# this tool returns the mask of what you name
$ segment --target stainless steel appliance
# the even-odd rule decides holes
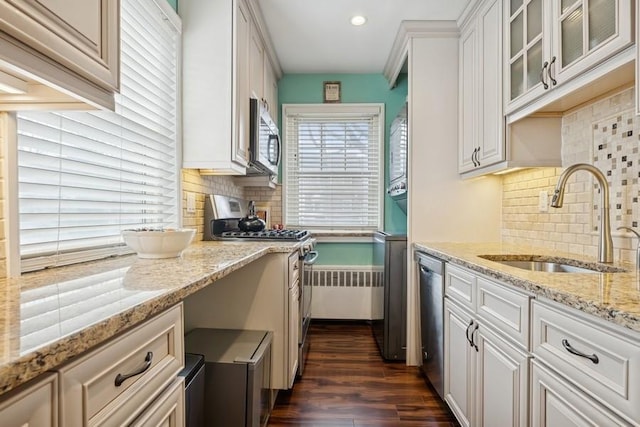
[[[311,309],[313,286],[313,266],[318,256],[318,252],[313,249],[313,245],[305,245],[301,250],[299,259],[301,264],[301,284],[300,288],[301,292],[300,301],[300,318],[299,339],[298,370],[297,375],[302,376],[304,369],[309,348],[309,342],[307,339],[307,335],[311,319]]]
[[[240,230],[239,223],[241,219],[248,216],[248,211],[249,201],[235,197],[209,194],[205,200],[204,223],[204,233],[203,240],[236,240],[241,239],[302,241],[310,238],[311,234],[306,230],[283,230],[267,229],[260,231],[244,231]]]
[[[444,312],[444,285],[443,281],[444,267],[444,261],[420,252],[415,252],[415,258],[418,264],[419,272],[420,304],[420,318],[422,349],[422,370],[439,395],[444,399],[444,338],[443,334]]]
[[[382,286],[374,287],[372,299],[372,328],[374,336],[382,357],[387,360],[406,360],[406,303],[407,235],[396,235],[383,232],[377,232],[374,237],[374,264],[381,269]]]
[[[262,174],[277,175],[281,154],[281,149],[279,132],[276,124],[271,118],[266,105],[261,101],[251,98],[250,101],[250,131],[249,140],[250,158],[248,174]]]
[[[392,122],[390,129],[390,144],[388,161],[389,165],[389,185],[386,192],[394,199],[401,209],[406,213],[407,203],[407,192],[408,188],[407,181],[407,167],[408,139],[408,117],[407,113],[408,105],[406,102]]]
[[[185,347],[188,352],[205,355],[205,426],[210,427],[253,427],[266,426],[273,404],[270,382],[271,372],[271,350],[273,333],[268,331],[197,328],[191,331],[185,337]]]

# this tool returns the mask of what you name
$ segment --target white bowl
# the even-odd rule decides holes
[[[195,229],[169,229],[165,230],[147,231],[126,230],[122,232],[124,242],[136,252],[139,258],[154,259],[177,257],[181,255],[184,249],[191,243],[196,231]]]

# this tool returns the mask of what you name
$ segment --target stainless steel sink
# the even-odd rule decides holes
[[[505,265],[531,271],[559,273],[607,273],[624,272],[627,270],[609,265],[598,263],[592,263],[588,266],[576,260],[553,257],[548,257],[537,255],[481,255],[478,257]]]

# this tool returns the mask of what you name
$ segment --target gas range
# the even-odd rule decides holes
[[[272,230],[254,231],[256,232],[235,230],[229,231],[224,231],[215,237],[220,240],[233,239],[262,240],[302,241],[310,238],[310,233],[306,230],[289,230],[287,229],[279,230],[274,229]]]
[[[229,196],[213,195],[209,195],[206,200],[205,207],[204,240],[262,240],[295,241],[305,241],[311,237],[310,232],[306,230],[286,229],[265,229],[261,231],[244,231],[240,230],[239,225],[240,220],[248,214],[247,207],[249,203],[245,200]]]

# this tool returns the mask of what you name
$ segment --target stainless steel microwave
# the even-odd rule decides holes
[[[264,103],[251,97],[250,102],[250,142],[249,147],[250,151],[249,174],[262,174],[277,175],[281,156],[281,148],[279,132],[277,125],[272,119]]]

